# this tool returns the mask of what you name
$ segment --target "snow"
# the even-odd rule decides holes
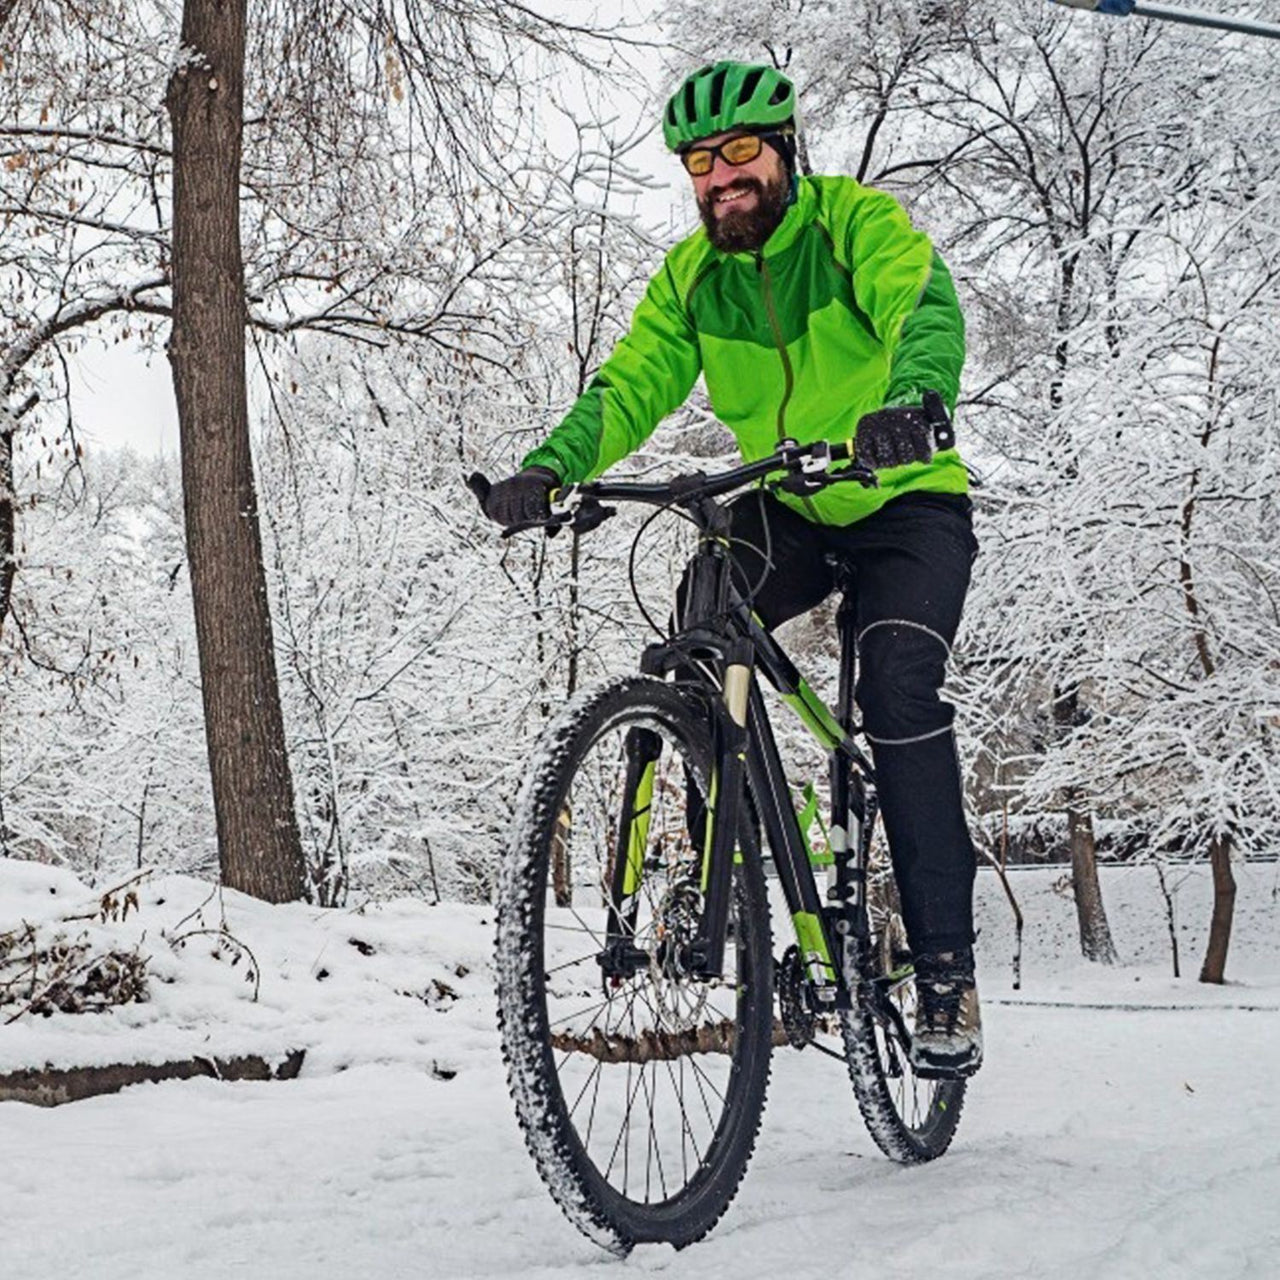
[[[60,1015],[23,1019],[0,1030],[0,1072],[45,1064],[60,1067],[158,1061],[212,1054],[222,1057],[256,1053],[279,1059],[294,1048],[306,1048],[309,1070],[327,1075],[361,1063],[392,1063],[435,1071],[454,1071],[458,1057],[487,1052],[492,1021],[486,1009],[492,909],[456,906],[431,907],[409,899],[350,910],[325,910],[300,904],[274,907],[184,876],[168,875],[148,879],[139,886],[140,907],[122,922],[93,925],[89,936],[127,950],[139,944],[149,951],[152,1000],[119,1008],[107,1016]],[[22,920],[38,923],[32,865],[0,860],[0,931]],[[59,892],[46,895],[44,929],[60,917],[92,910],[99,896],[81,886],[78,899],[69,892],[67,873],[55,872]],[[457,1003],[464,1007],[450,1025],[456,1032],[442,1043],[427,1012]],[[249,950],[233,965],[238,948],[215,934],[225,921],[227,936]],[[261,993],[255,1002],[250,968],[259,966]],[[17,867],[15,907],[6,889]],[[83,925],[78,920],[66,928],[75,935]],[[469,1020],[470,1035],[455,1034]]]
[[[1023,989],[1009,986],[1004,902],[991,875],[979,877],[987,1064],[973,1084],[953,1151],[933,1165],[904,1169],[882,1158],[861,1127],[842,1064],[809,1052],[778,1051],[761,1142],[737,1200],[708,1240],[683,1253],[645,1247],[618,1264],[571,1229],[541,1185],[515,1125],[498,1048],[489,968],[492,911],[404,900],[341,911],[262,904],[176,875],[144,880],[127,920],[66,926],[151,954],[152,1000],[108,1013],[0,1021],[0,1069],[307,1048],[301,1079],[285,1083],[172,1082],[51,1109],[0,1103],[0,1260],[6,1280],[147,1280],[151,1277],[442,1277],[602,1275],[602,1267],[679,1277],[812,1277],[873,1272],[881,1277],[1260,1277],[1273,1275],[1280,1238],[1280,1107],[1269,1068],[1280,1064],[1280,942],[1273,866],[1243,867],[1229,986],[1212,990],[1193,981],[1200,954],[1184,945],[1184,979],[1169,977],[1162,908],[1150,869],[1103,872],[1120,952],[1135,963],[1109,971],[1075,964],[1068,941],[1073,905],[1051,887],[1059,872],[1020,871],[1013,884],[1029,921]],[[58,918],[92,911],[98,897],[61,871],[0,860],[0,930],[24,919],[46,931]],[[260,997],[211,934],[193,935],[177,950],[165,939],[223,922],[260,964]],[[1204,876],[1190,873],[1177,901],[1189,931],[1203,923]]]

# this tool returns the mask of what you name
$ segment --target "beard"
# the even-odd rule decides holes
[[[711,192],[698,200],[699,213],[711,244],[723,252],[752,252],[760,249],[784,218],[789,201],[790,187],[789,175],[784,174],[776,180],[765,183],[753,178],[744,177]],[[723,191],[736,186],[754,192],[757,198],[752,208],[740,211],[732,205],[721,208],[713,202]]]

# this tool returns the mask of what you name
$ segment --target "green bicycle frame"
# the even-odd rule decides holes
[[[700,512],[711,526],[691,562],[685,626],[670,640],[646,649],[641,669],[649,674],[697,680],[712,697],[713,763],[706,789],[706,827],[701,850],[701,886],[704,904],[697,934],[682,962],[688,971],[704,979],[721,978],[735,858],[746,855],[739,837],[744,821],[760,818],[792,919],[805,972],[818,999],[832,1007],[847,1007],[854,982],[853,941],[865,931],[865,868],[876,809],[873,768],[853,739],[854,637],[856,626],[850,595],[851,570],[838,571],[837,584],[846,595],[837,617],[841,640],[839,699],[835,712],[826,706],[730,584],[725,540],[713,527],[720,509]],[[627,942],[635,923],[635,896],[641,882],[657,737],[637,729],[629,735],[625,797],[616,846],[608,947],[601,960],[607,975],[626,976],[644,955]],[[829,833],[834,878],[824,897],[820,891],[756,674],[762,673],[829,756],[832,804]],[[705,670],[717,671],[718,688]]]

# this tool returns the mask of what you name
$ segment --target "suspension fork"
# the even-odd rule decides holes
[[[723,651],[723,702],[713,715],[712,765],[703,802],[705,812],[698,881],[703,901],[698,930],[680,958],[681,967],[701,978],[721,976],[732,889],[733,866],[738,854],[738,834],[745,811],[744,780],[754,648],[749,639],[733,640]],[[622,804],[610,872],[606,944],[598,959],[606,978],[626,979],[649,963],[648,953],[634,943],[656,770],[662,747],[661,738],[650,729],[630,729],[625,742],[626,769]],[[641,669],[657,675],[672,661],[673,653],[659,645],[647,653]]]
[[[614,847],[610,885],[608,932],[611,941],[634,936],[638,902],[638,891],[642,882],[644,858],[648,843],[655,772],[661,749],[661,738],[650,729],[634,728],[629,730],[625,741],[626,769],[623,794],[624,800]]]
[[[747,638],[733,640],[726,648],[723,682],[723,707],[715,718],[713,763],[706,799],[706,824],[701,868],[702,914],[687,958],[688,968],[698,976],[709,979],[721,977],[732,892],[734,860],[738,855],[740,826],[746,816],[744,787],[749,736],[748,728],[753,679],[754,648]]]

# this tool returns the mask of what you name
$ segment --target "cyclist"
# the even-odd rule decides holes
[[[683,403],[702,372],[714,412],[732,429],[746,461],[766,456],[781,439],[855,441],[858,459],[877,472],[878,488],[839,484],[805,497],[760,490],[732,501],[734,571],[754,589],[753,608],[769,628],[812,608],[834,590],[832,555],[856,567],[860,672],[857,699],[876,765],[879,793],[916,973],[918,1008],[912,1052],[915,1067],[932,1075],[968,1075],[982,1063],[982,1037],[972,955],[974,852],[963,814],[952,707],[938,696],[976,553],[966,470],[954,448],[933,449],[942,400],[954,411],[964,353],[964,324],[947,266],[893,197],[846,178],[796,174],[796,92],[790,79],[771,67],[724,60],[692,72],[666,104],[664,137],[691,177],[702,227],[670,250],[634,314],[631,327],[561,423],[486,500],[486,514],[504,526],[547,518],[552,489],[593,478],[639,447],[663,417]]]

